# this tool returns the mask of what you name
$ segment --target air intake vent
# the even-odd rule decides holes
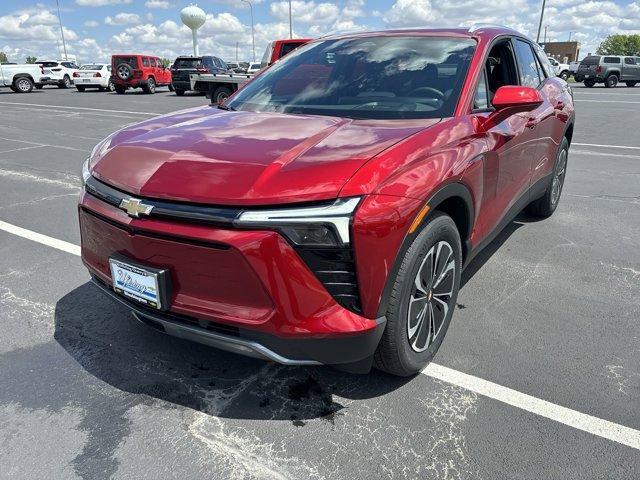
[[[296,251],[315,274],[335,300],[344,307],[356,313],[362,313],[355,269],[355,260],[351,248],[313,248],[296,246]]]

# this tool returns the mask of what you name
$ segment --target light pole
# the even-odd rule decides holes
[[[256,61],[255,52],[255,39],[254,24],[253,9],[252,2],[249,0],[240,0],[244,3],[247,3],[250,7],[251,20],[252,38],[253,60],[254,63]]]
[[[545,8],[546,0],[543,0],[542,4],[542,8],[541,10],[539,24],[537,33],[536,42],[539,42],[541,31]]]
[[[62,41],[65,61],[68,61],[66,46],[61,18],[60,11],[59,0],[56,0],[58,17],[60,26]]]
[[[289,15],[290,33],[290,39],[293,38],[292,35],[292,7],[291,0],[289,0]]]
[[[547,39],[547,33],[548,25],[545,25],[544,32],[544,39],[543,43],[545,43],[546,45]]]
[[[571,37],[573,32],[571,30],[569,33],[569,37],[568,41],[570,42],[571,41]]]

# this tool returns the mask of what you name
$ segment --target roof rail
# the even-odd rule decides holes
[[[481,23],[477,23],[479,24],[474,24],[469,27],[468,30],[469,33],[472,33],[478,30],[488,28],[499,28],[503,29],[514,30],[513,28],[502,25],[497,24]]]

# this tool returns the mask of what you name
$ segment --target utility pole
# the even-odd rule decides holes
[[[546,3],[546,0],[543,0],[542,3],[542,8],[541,10],[539,24],[537,33],[536,42],[539,42],[541,31],[544,14],[545,7]]]
[[[573,32],[571,30],[569,33],[569,37],[568,41],[570,42],[571,41],[571,37]]]
[[[59,21],[61,34],[64,53],[64,57],[65,61],[68,61],[66,46],[61,18],[60,11],[59,0],[56,0],[57,10]]]
[[[239,43],[240,42],[236,41],[236,63],[239,63],[238,49]]]
[[[244,3],[246,3],[250,6],[251,20],[252,38],[253,58],[253,62],[257,61],[256,60],[255,53],[255,41],[254,22],[253,9],[252,2],[249,0],[240,0]]]
[[[291,0],[289,0],[289,15],[290,33],[290,37],[288,38],[292,39],[292,7]]]
[[[543,43],[545,43],[546,45],[547,39],[547,33],[548,25],[545,25],[544,32],[544,39]]]

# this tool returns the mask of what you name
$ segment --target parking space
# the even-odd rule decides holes
[[[637,478],[640,467],[640,138],[634,133],[640,121],[640,88],[589,89],[574,85],[577,119],[563,197],[555,215],[539,222],[520,214],[466,269],[456,314],[435,363],[415,378],[401,379],[374,372],[367,376],[350,375],[327,368],[288,368],[234,355],[166,336],[135,322],[124,308],[113,303],[94,288],[73,247],[79,243],[76,209],[81,164],[99,140],[119,127],[167,112],[208,103],[203,96],[178,97],[163,90],[152,96],[132,92],[121,95],[49,88],[28,95],[0,94],[0,324],[4,326],[0,352],[0,466],[9,478],[258,478],[262,479],[475,478]]]

